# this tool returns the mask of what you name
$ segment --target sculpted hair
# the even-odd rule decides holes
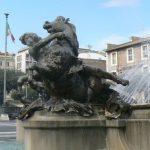
[[[25,38],[28,37],[32,37],[35,42],[37,42],[41,40],[41,36],[40,38],[36,33],[28,32],[30,33],[24,33],[19,39],[25,46],[26,44]]]

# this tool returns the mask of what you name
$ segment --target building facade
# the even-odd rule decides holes
[[[6,53],[6,69],[9,70],[15,70],[15,54]],[[0,52],[0,69],[4,69],[5,67],[5,53]]]
[[[89,49],[87,49],[79,48],[79,53],[78,58],[82,60],[85,63],[89,65],[96,66],[94,67],[99,67],[104,70],[106,70],[106,57],[104,56],[104,52],[102,55],[101,53],[96,51],[92,51]],[[26,73],[27,70],[31,65],[32,64],[37,62],[29,55],[29,49],[28,47],[20,50],[19,50],[15,57],[15,67],[17,71],[20,71]]]
[[[20,50],[19,50],[17,54],[16,53],[15,62],[15,67],[17,71],[22,71],[20,72],[26,73],[27,70],[31,65],[32,64],[37,62],[33,60],[33,59],[29,54],[29,48],[28,47]]]
[[[106,65],[107,67],[107,71],[115,74],[119,74],[132,67],[143,62],[148,61],[150,54],[150,37],[145,38],[135,37],[131,37],[131,41],[129,42],[118,45],[112,44],[107,44],[107,48],[106,53],[107,61]],[[143,69],[147,69],[148,66],[147,65],[143,65]]]
[[[102,70],[106,71],[106,58],[105,53],[92,50],[88,49],[79,48],[79,53],[78,58],[82,60],[85,64],[95,67],[101,68]]]

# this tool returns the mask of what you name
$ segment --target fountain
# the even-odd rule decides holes
[[[26,33],[22,35],[20,39],[23,44],[29,46],[29,53],[37,62],[37,64],[33,64],[29,69],[28,74],[18,79],[18,93],[20,96],[20,101],[25,105],[18,116],[17,135],[17,140],[24,143],[25,147],[25,150],[32,150],[34,149],[39,150],[43,149],[44,150],[77,150],[102,150],[106,149],[113,150],[140,150],[142,145],[142,150],[149,150],[145,148],[150,145],[147,141],[149,133],[144,138],[146,131],[150,130],[148,126],[149,122],[149,111],[143,107],[145,114],[145,118],[143,118],[143,112],[141,118],[138,114],[141,107],[136,107],[135,111],[131,114],[131,107],[129,103],[135,103],[136,97],[131,96],[128,87],[129,82],[102,70],[99,68],[94,68],[77,59],[79,46],[76,34],[76,29],[74,25],[70,23],[68,17],[67,19],[59,15],[53,22],[46,21],[43,27],[48,31],[49,35],[43,39],[34,33]],[[35,90],[39,93],[40,97],[31,103],[21,97],[22,85],[27,82]],[[112,88],[107,80],[108,79],[122,85]],[[143,134],[140,139],[135,129],[139,131]],[[128,73],[127,79],[131,79],[133,74]],[[126,86],[128,90],[122,90],[122,86]],[[133,97],[130,100],[129,97]],[[131,86],[133,88],[132,83]]]
[[[126,70],[121,76],[124,78],[128,78],[130,83],[130,85],[125,87],[121,87],[120,85],[116,85],[113,89],[117,91],[123,96],[123,100],[131,104],[146,104],[150,103],[150,84],[149,80],[150,76],[148,65],[148,60],[145,60],[145,61],[139,64],[134,66],[130,69]]]

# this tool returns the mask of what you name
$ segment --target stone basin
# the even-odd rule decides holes
[[[128,118],[117,119],[113,119],[109,120],[105,118],[102,112],[94,117],[86,118],[73,115],[60,114],[56,114],[49,112],[44,111],[36,112],[33,117],[27,120],[23,121],[17,121],[17,140],[25,144],[25,150],[32,150],[34,149],[39,150],[43,149],[44,150],[78,150],[85,150],[83,149],[90,150],[149,150],[150,144],[150,104],[145,105],[132,105],[133,110],[131,116]]]

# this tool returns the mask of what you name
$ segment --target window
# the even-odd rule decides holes
[[[22,56],[20,55],[21,56],[17,56],[17,62],[21,62],[22,60]]]
[[[30,58],[29,54],[26,54],[26,60],[29,60]]]
[[[0,61],[0,65],[1,67],[3,63],[1,62],[3,61]]]
[[[142,45],[141,48],[141,59],[145,59],[148,58],[148,45]]]
[[[6,66],[10,67],[8,66],[10,65],[9,62],[8,63],[7,61]]]
[[[115,53],[112,53],[111,58],[111,64],[113,65],[117,65],[117,52],[113,52]]]
[[[21,68],[21,63],[17,63],[17,70],[20,70]]]
[[[134,60],[134,53],[133,48],[129,48],[128,50],[127,48],[127,62],[133,62]]]
[[[30,68],[28,67],[32,64],[28,61],[26,61],[26,68]]]

